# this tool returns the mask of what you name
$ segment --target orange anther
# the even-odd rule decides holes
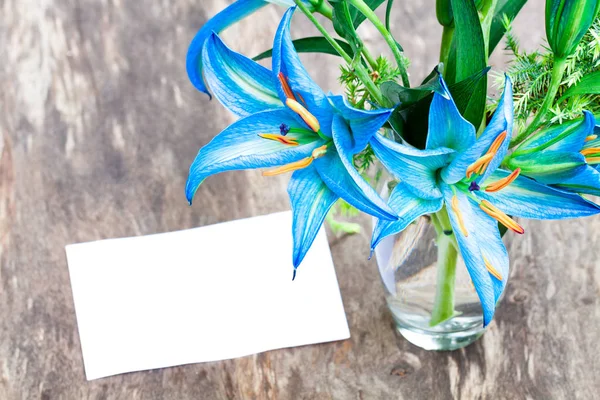
[[[487,200],[483,200],[480,204],[480,208],[487,214],[496,220],[509,229],[516,233],[520,234],[524,234],[524,229],[507,215],[503,212],[494,206]]]
[[[281,82],[284,93],[288,99],[294,99],[295,101],[295,97],[293,92],[290,87],[286,77],[285,76],[281,71],[278,75],[279,82],[280,81]]]
[[[501,281],[503,280],[503,277],[485,257],[483,258],[487,271],[497,279]]]
[[[485,189],[486,192],[496,192],[502,190],[516,180],[519,175],[522,169],[518,168],[517,167],[511,174],[506,177],[495,182],[487,186]]]
[[[320,132],[320,126],[319,122],[315,116],[310,113],[307,109],[295,100],[289,97],[286,101],[286,105],[292,110],[297,113],[310,128],[315,132]]]
[[[281,166],[271,170],[265,171],[261,174],[264,176],[274,176],[301,169],[308,167],[313,161],[315,159],[311,156],[292,163]]]
[[[277,134],[259,134],[259,136],[266,139],[273,140],[277,141],[285,145],[296,146],[299,144],[296,139],[290,137]]]
[[[457,218],[458,224],[463,236],[468,237],[469,233],[464,223],[464,222],[461,210],[460,211],[458,199],[456,195],[453,195],[451,203],[451,207],[455,214]]]

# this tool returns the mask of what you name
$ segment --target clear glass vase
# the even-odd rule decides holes
[[[484,334],[482,307],[463,260],[451,236],[436,229],[433,216],[422,216],[411,224],[401,233],[387,237],[376,248],[375,255],[385,290],[386,300],[394,318],[397,330],[408,341],[426,350],[454,350],[470,345]],[[387,197],[389,178],[380,185],[386,189],[381,191],[383,198]]]

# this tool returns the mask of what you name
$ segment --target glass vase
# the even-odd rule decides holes
[[[386,300],[394,319],[397,330],[406,339],[415,345],[427,350],[455,350],[466,346],[474,342],[483,335],[483,311],[477,294],[451,232],[445,229],[440,229],[440,219],[445,217],[445,208],[436,215],[419,217],[402,232],[388,237],[381,241],[375,251],[375,255],[385,291]],[[386,189],[381,191],[383,198],[387,197],[389,178],[380,186]]]

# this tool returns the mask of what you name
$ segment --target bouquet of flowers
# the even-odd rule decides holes
[[[293,277],[335,202],[339,202],[377,218],[371,244],[371,251],[386,237],[396,235],[424,216],[436,227],[440,286],[429,325],[436,326],[455,317],[452,285],[457,256],[462,258],[480,302],[483,327],[490,323],[509,276],[509,257],[501,236],[525,231],[514,218],[551,219],[578,218],[600,213],[600,207],[587,197],[600,194],[600,141],[596,119],[600,114],[600,0],[546,0],[547,48],[531,53],[521,51],[510,25],[527,0],[437,0],[436,15],[443,28],[439,62],[423,82],[411,82],[407,72],[408,58],[390,30],[389,17],[394,11],[393,0],[238,0],[207,22],[192,41],[187,56],[187,70],[191,81],[199,91],[212,95],[239,119],[201,148],[190,169],[186,192],[189,203],[206,177],[225,171],[264,167],[264,177],[292,172],[288,189],[293,215]],[[219,32],[271,2],[288,8],[278,26],[272,49],[252,59],[231,50],[219,37]],[[338,55],[342,61],[340,81],[346,90],[345,96],[326,93],[310,78],[297,53],[316,52]],[[373,56],[356,30],[364,21],[374,26],[390,49],[394,59]],[[488,58],[503,38],[513,57],[505,73],[490,73]],[[317,37],[291,38],[290,27],[294,17],[310,20],[322,35]],[[373,188],[372,165],[381,165],[392,178],[382,192]],[[488,98],[488,81],[493,76],[504,89],[497,102]],[[385,5],[386,18],[382,22],[374,10]],[[271,57],[271,69],[256,62]]]

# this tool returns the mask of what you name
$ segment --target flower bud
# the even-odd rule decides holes
[[[598,12],[600,5],[600,0],[546,0],[546,28],[547,40],[556,58],[565,58],[572,55],[582,38],[590,28]]]
[[[453,22],[453,14],[451,4],[451,0],[436,0],[436,15],[439,23],[443,26],[452,26]]]
[[[439,23],[443,26],[449,27],[454,24],[453,10],[452,12],[451,0],[436,0],[436,15]],[[478,11],[481,11],[484,6],[493,0],[474,0],[475,5]]]

